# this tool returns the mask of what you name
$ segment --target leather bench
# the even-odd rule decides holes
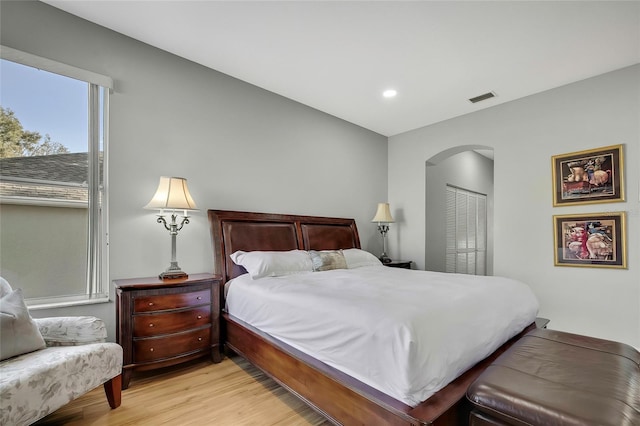
[[[640,353],[631,346],[616,342],[546,329],[536,329],[523,337],[491,364],[472,384],[467,391],[467,398],[473,406],[469,421],[470,425],[600,425],[623,426],[640,425]]]

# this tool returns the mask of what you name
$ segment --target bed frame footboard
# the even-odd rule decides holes
[[[501,347],[489,357],[479,363],[450,384],[416,407],[411,407],[337,370],[262,332],[230,315],[225,313],[223,319],[225,325],[228,348],[246,359],[333,423],[344,425],[380,424],[389,425],[462,425],[467,424],[471,407],[465,397],[466,389],[490,363],[522,336],[535,327],[534,323]]]
[[[223,314],[226,325],[227,346],[267,374],[278,383],[335,424],[373,424],[396,425],[414,425],[427,424],[411,418],[406,412],[412,408],[404,404],[287,345],[227,314]]]

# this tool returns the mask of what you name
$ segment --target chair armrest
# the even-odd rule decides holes
[[[34,319],[47,346],[74,346],[92,343],[101,343],[106,341],[107,333],[105,324],[101,319],[91,316],[74,316],[72,317],[61,317],[39,318]]]

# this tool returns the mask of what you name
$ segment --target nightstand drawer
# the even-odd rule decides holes
[[[206,304],[210,304],[211,300],[211,291],[210,290],[173,294],[138,297],[134,297],[134,313],[142,312],[157,311],[163,310],[178,309]]]
[[[211,318],[210,305],[182,311],[166,313],[140,314],[133,317],[133,337],[142,337],[155,336],[163,334],[168,334],[190,329],[204,326],[211,323]]]
[[[210,344],[211,332],[211,328],[207,327],[188,332],[171,335],[163,337],[139,339],[133,341],[134,362],[139,363],[153,361],[195,351],[208,349]]]

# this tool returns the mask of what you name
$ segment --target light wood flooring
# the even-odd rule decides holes
[[[134,373],[129,388],[122,392],[122,405],[114,410],[110,409],[102,385],[36,423],[37,426],[66,425],[72,426],[87,425],[218,425],[222,426],[249,425],[303,425],[330,426],[329,422],[260,371],[241,358],[235,357],[225,357],[221,364],[214,364],[209,361],[201,361],[152,372]]]

